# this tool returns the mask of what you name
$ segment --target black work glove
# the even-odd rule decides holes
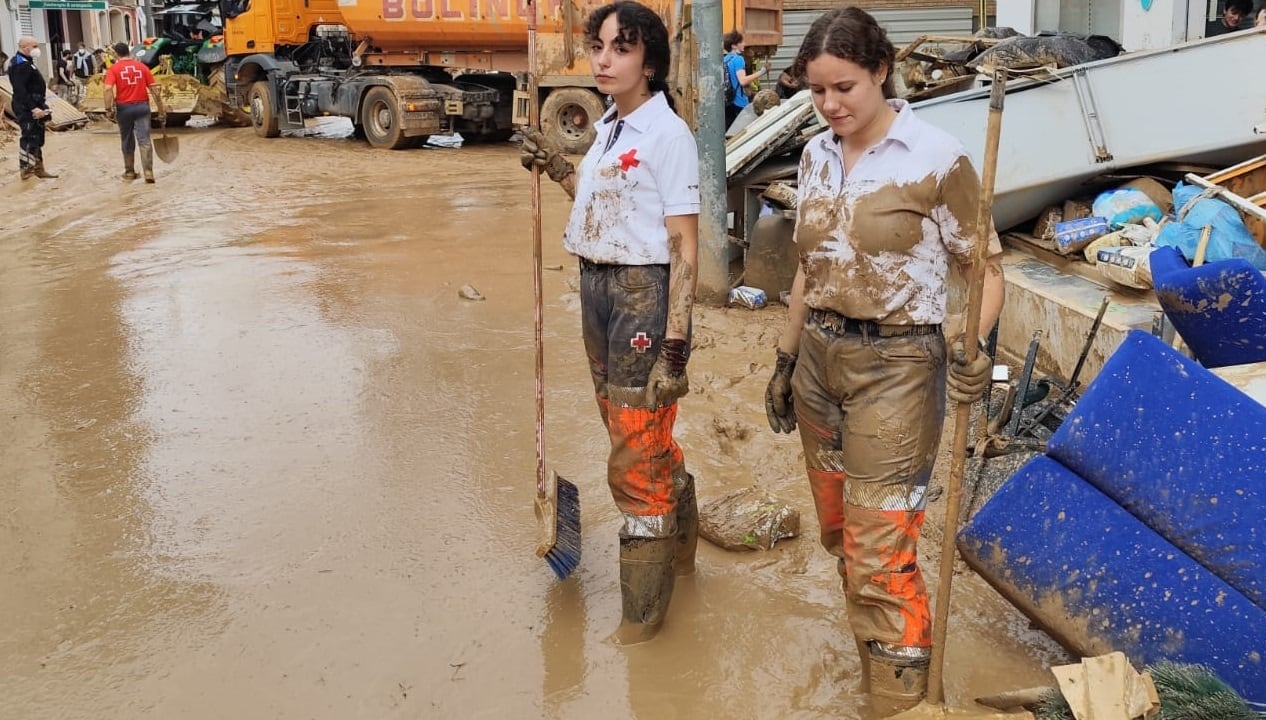
[[[648,407],[656,408],[669,405],[686,395],[689,389],[688,379],[685,372],[689,354],[689,347],[687,341],[683,339],[667,338],[662,341],[660,352],[650,371],[646,389],[646,402]]]
[[[766,389],[766,412],[770,427],[776,433],[789,433],[796,428],[796,421],[791,383],[798,357],[778,349],[774,373]]]
[[[522,133],[520,160],[523,167],[529,170],[535,165],[552,180],[556,182],[561,182],[568,176],[575,172],[574,166],[564,157],[557,145],[543,135],[540,131],[533,128],[526,128]]]
[[[951,400],[961,403],[974,403],[982,397],[985,389],[991,380],[993,362],[989,355],[981,349],[972,363],[967,362],[963,338],[954,342],[952,352],[952,361],[949,368],[947,380],[947,395]]]
[[[105,109],[105,113],[104,113],[106,120],[113,123],[117,123],[117,111],[115,106],[111,105]]]

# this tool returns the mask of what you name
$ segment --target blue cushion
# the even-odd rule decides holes
[[[1138,331],[1130,333],[1077,403],[1072,413],[1048,443],[1047,454],[1100,490],[1142,522],[1261,607],[1266,609],[1266,442],[1266,407],[1148,334]]]
[[[1178,250],[1172,247],[1160,247],[1149,255],[1150,266],[1158,302],[1196,358],[1207,367],[1218,367],[1266,361],[1266,277],[1247,260],[1235,258],[1210,263],[1192,269]]]
[[[1164,659],[1206,665],[1247,700],[1266,703],[1266,612],[1137,520],[1102,493],[1053,460],[1040,455],[1011,477],[958,534],[958,546],[971,566],[1020,609],[1071,650],[1086,657],[1120,649],[1138,667]]]

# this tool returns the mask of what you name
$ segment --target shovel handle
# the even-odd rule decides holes
[[[940,569],[932,631],[932,645],[928,684],[928,702],[944,705],[943,669],[955,554],[955,539],[958,529],[969,422],[973,405],[962,401],[956,411],[951,467],[947,491]],[[979,333],[987,248],[996,175],[998,151],[1005,94],[1006,71],[1002,68],[995,68],[992,81],[976,228],[980,234],[973,252],[973,266],[976,272],[968,294],[965,351],[967,363],[973,362],[978,354],[977,338]]]

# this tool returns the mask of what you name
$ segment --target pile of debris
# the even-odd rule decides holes
[[[1122,46],[1107,36],[1044,32],[1031,37],[1021,35],[1011,28],[984,28],[969,38],[938,36],[922,36],[899,51],[894,79],[898,95],[912,102],[970,89],[978,84],[977,79],[991,77],[995,68],[1007,68],[1013,75],[1054,70],[1114,57],[1122,53]]]
[[[1051,253],[1071,262],[1065,267],[1075,273],[1114,286],[1146,291],[1154,287],[1148,259],[1155,248],[1169,246],[1178,249],[1192,266],[1235,257],[1245,258],[1261,271],[1266,269],[1266,157],[1261,156],[1222,171],[1185,167],[1175,172],[1156,167],[1154,175],[1143,175],[1123,183],[1118,182],[1092,196],[1071,198],[1059,205],[1049,206],[1036,218],[1028,232],[1012,232],[1005,235],[1009,244]]]

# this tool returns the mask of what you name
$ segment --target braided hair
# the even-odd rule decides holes
[[[667,82],[671,54],[667,28],[659,15],[649,8],[632,0],[619,0],[595,9],[587,19],[584,34],[586,39],[591,42],[598,39],[603,23],[614,13],[619,28],[618,39],[629,46],[642,45],[644,52],[644,67],[652,72],[648,82],[650,92],[661,92],[672,110],[676,111],[675,103]]]

